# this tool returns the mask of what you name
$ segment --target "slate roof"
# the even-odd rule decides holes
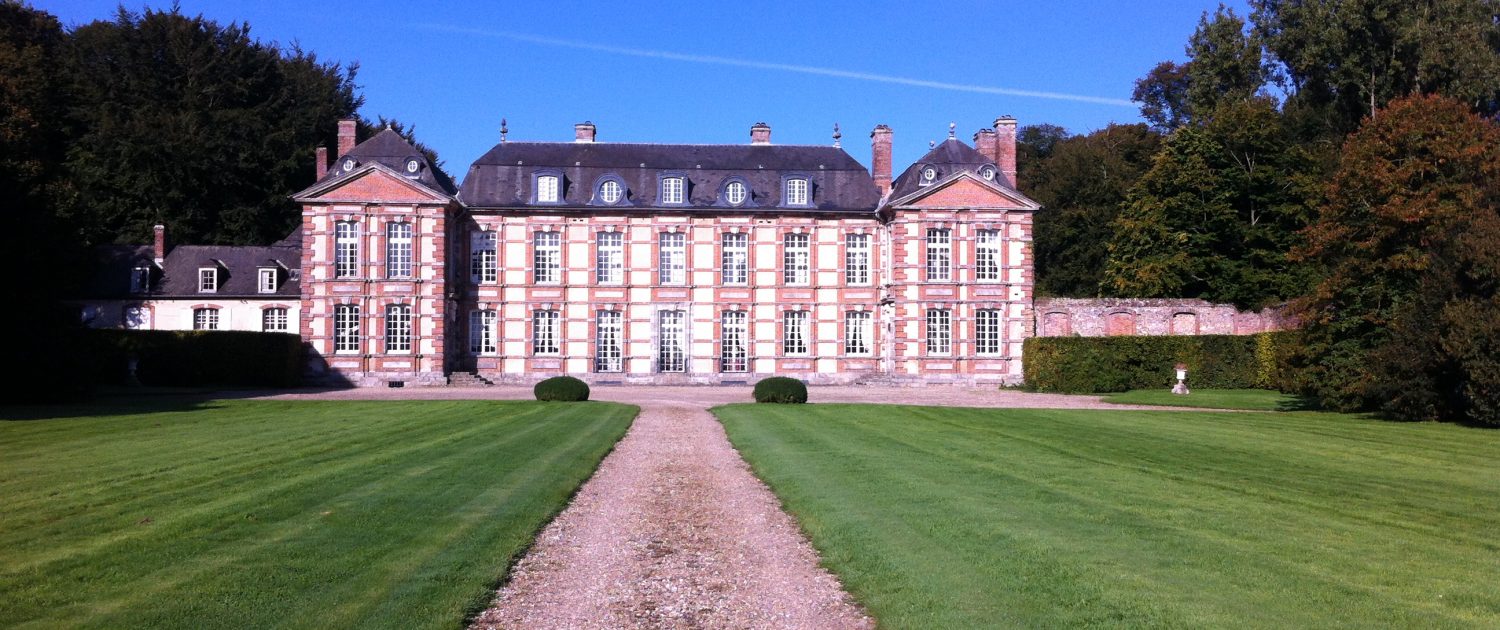
[[[557,142],[504,142],[474,162],[465,177],[458,197],[469,208],[488,209],[550,208],[597,209],[602,205],[594,200],[596,188],[604,177],[618,177],[626,187],[625,208],[668,208],[698,210],[756,210],[874,213],[881,198],[868,171],[839,147],[791,145],[715,145]],[[561,204],[533,204],[533,174],[548,170],[564,176]],[[805,175],[812,185],[812,208],[784,207],[782,201],[783,176]],[[687,203],[683,206],[658,204],[660,176],[679,173],[688,179]],[[721,197],[722,186],[731,178],[740,178],[750,189],[751,199],[740,207],[730,206]]]
[[[94,248],[93,271],[83,289],[85,297],[100,298],[129,297],[133,269],[139,266],[150,266],[153,262],[153,247],[149,245],[105,245]]]
[[[419,169],[415,177],[408,176],[430,188],[450,196],[457,194],[457,187],[441,169],[436,168],[424,155],[392,129],[388,128],[358,144],[348,152],[336,159],[326,175],[319,183],[336,180],[350,171],[357,170],[360,165],[375,162],[385,165],[398,173],[407,174],[406,163],[411,159],[419,160]],[[345,170],[346,160],[353,160],[353,167]]]
[[[937,145],[925,155],[907,168],[894,180],[890,200],[898,200],[925,187],[920,182],[921,170],[931,165],[937,172],[934,182],[939,181],[959,171],[967,171],[979,176],[980,168],[984,166],[996,167],[995,162],[967,144],[954,138],[950,138]],[[997,180],[992,180],[998,186],[1009,188]]]
[[[86,290],[86,298],[152,299],[163,298],[200,298],[204,299],[281,297],[291,299],[299,299],[301,250],[300,230],[270,246],[218,246],[186,245],[174,247],[168,251],[161,269],[154,268],[152,247],[148,245],[115,245],[96,248],[97,267]],[[219,287],[216,293],[199,293],[198,288],[198,269],[207,266],[219,266]],[[279,287],[275,293],[260,293],[258,285],[259,269],[266,266],[279,266]],[[130,292],[133,270],[140,266],[153,266],[151,289],[147,294]]]

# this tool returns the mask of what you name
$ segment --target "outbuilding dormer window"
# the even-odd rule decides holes
[[[132,271],[131,282],[131,293],[147,293],[150,289],[151,267],[142,265],[134,267]]]
[[[199,267],[199,293],[216,293],[219,287],[218,267]]]
[[[278,288],[278,278],[279,274],[277,268],[260,268],[258,271],[258,281],[259,293],[275,293]]]
[[[684,205],[687,195],[687,186],[686,177],[679,175],[664,175],[660,181],[660,204],[665,205]]]
[[[783,206],[802,207],[810,206],[812,194],[810,180],[802,176],[789,176],[783,179]]]

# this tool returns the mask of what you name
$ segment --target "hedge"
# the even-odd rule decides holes
[[[588,401],[590,393],[590,387],[585,382],[577,378],[569,376],[556,376],[541,381],[535,384],[533,392],[537,401]]]
[[[1024,374],[1026,386],[1035,391],[1067,393],[1098,393],[1169,387],[1175,383],[1175,364],[1187,364],[1189,386],[1201,388],[1245,388],[1284,389],[1289,379],[1287,360],[1297,343],[1296,330],[1248,335],[1077,337],[1034,337],[1026,340],[1024,347]]]
[[[136,376],[140,384],[151,386],[244,386],[289,387],[300,384],[302,369],[302,343],[296,334],[241,331],[158,331],[136,330],[88,330],[87,339],[95,382],[121,384],[128,380],[128,359],[137,358]]]
[[[773,403],[796,404],[806,403],[808,396],[806,384],[795,378],[772,376],[757,382],[753,389],[753,396],[757,403]]]

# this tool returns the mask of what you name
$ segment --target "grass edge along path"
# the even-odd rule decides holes
[[[1269,411],[1302,411],[1311,410],[1309,404],[1301,397],[1272,390],[1252,389],[1193,389],[1189,395],[1175,395],[1167,388],[1137,390],[1101,395],[1103,402],[1114,404],[1146,405],[1228,410]]]
[[[1468,627],[1500,624],[1500,562],[1500,475],[1500,433],[1441,424],[1396,424],[1337,414],[975,409],[828,404],[744,405],[714,408],[735,446],[793,515],[845,587],[887,628],[1168,626],[1207,627]]]
[[[74,416],[0,423],[0,493],[19,508],[0,511],[0,627],[102,626],[123,627],[339,627],[452,628],[486,605],[514,561],[567,502],[627,430],[638,409],[623,404],[474,401],[211,401],[187,406],[178,401],[138,401],[62,408]],[[13,417],[11,408],[0,408],[0,418]]]

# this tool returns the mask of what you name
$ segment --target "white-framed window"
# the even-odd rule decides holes
[[[537,185],[536,198],[538,203],[555,203],[559,202],[560,196],[560,177],[556,175],[539,175],[536,179]]]
[[[721,347],[720,368],[721,372],[744,372],[748,370],[747,350],[748,344],[748,317],[746,311],[724,311],[721,315]]]
[[[289,325],[288,308],[274,307],[268,308],[262,310],[262,332],[289,332]]]
[[[685,354],[685,313],[680,310],[664,310],[659,313],[660,324],[659,328],[660,334],[658,353],[658,372],[684,372],[686,367]]]
[[[386,243],[387,278],[410,278],[413,274],[413,225],[404,221],[387,224]]]
[[[952,353],[952,311],[948,309],[929,309],[926,314],[927,350],[928,355],[947,355]]]
[[[1000,260],[1001,256],[1001,234],[1000,230],[986,229],[977,231],[975,257],[976,267],[976,280],[983,282],[995,282],[1001,280]]]
[[[728,204],[736,206],[742,205],[748,197],[748,188],[744,182],[738,181],[732,181],[726,184],[724,191],[725,200]]]
[[[661,203],[665,205],[670,204],[680,205],[685,203],[685,193],[686,185],[685,178],[680,176],[668,176],[661,179]]]
[[[213,293],[217,292],[219,284],[217,267],[203,267],[199,269],[199,286],[198,291],[201,293]]]
[[[783,282],[788,285],[807,285],[810,280],[810,238],[808,234],[802,233],[789,233],[784,236],[784,247]]]
[[[349,221],[337,221],[335,225],[335,278],[352,278],[358,276],[359,254],[359,228],[357,222]]]
[[[1001,341],[1002,323],[1001,311],[997,309],[981,309],[976,311],[976,353],[980,355],[1002,355],[1002,345]]]
[[[599,200],[606,204],[617,204],[623,197],[624,189],[621,183],[612,179],[604,181],[600,184],[598,192]]]
[[[603,285],[613,285],[622,284],[624,279],[624,233],[615,231],[596,233],[596,283]]]
[[[358,353],[360,349],[360,309],[358,305],[336,305],[334,313],[334,337],[335,345],[334,349],[336,353]]]
[[[469,350],[472,355],[493,354],[497,351],[496,334],[496,310],[471,310],[469,314]]]
[[[664,232],[659,235],[659,269],[660,283],[664,285],[680,285],[686,283],[686,234],[679,232]]]
[[[262,268],[258,270],[258,287],[259,293],[275,293],[278,287],[278,270],[274,268]]]
[[[867,355],[871,354],[872,322],[871,312],[865,311],[848,311],[845,316],[845,335],[844,352],[849,355]]]
[[[126,329],[151,329],[151,310],[141,305],[133,305],[124,307],[122,315],[123,324]]]
[[[193,330],[219,330],[219,309],[215,308],[197,308],[193,310]]]
[[[533,311],[533,342],[532,346],[533,354],[541,355],[556,354],[560,353],[559,330],[560,315],[558,310],[547,309]]]
[[[596,316],[595,372],[623,372],[623,315],[621,311],[615,310],[599,310]]]
[[[870,267],[871,263],[870,234],[847,234],[845,252],[845,281],[847,285],[856,286],[870,285],[871,280]]]
[[[928,281],[950,281],[952,276],[952,255],[951,230],[944,228],[929,228],[926,232],[926,268]]]
[[[412,348],[412,306],[403,304],[392,304],[387,307],[385,326],[385,341],[387,353],[399,353],[410,352]]]
[[[492,284],[498,282],[497,235],[495,231],[479,231],[471,234],[471,245],[470,268],[471,282],[478,284]]]
[[[807,355],[809,347],[807,321],[809,312],[800,310],[783,312],[783,355]]]
[[[799,177],[793,177],[785,180],[785,205],[790,206],[804,206],[809,205],[809,191],[810,187],[808,179]]]
[[[151,267],[147,266],[137,266],[132,269],[130,293],[147,293],[150,289]]]
[[[748,235],[744,233],[723,233],[722,237],[721,256],[721,266],[722,284],[727,285],[745,285],[748,281]]]
[[[534,235],[534,275],[536,284],[557,284],[561,282],[561,233],[554,231],[536,231]]]

